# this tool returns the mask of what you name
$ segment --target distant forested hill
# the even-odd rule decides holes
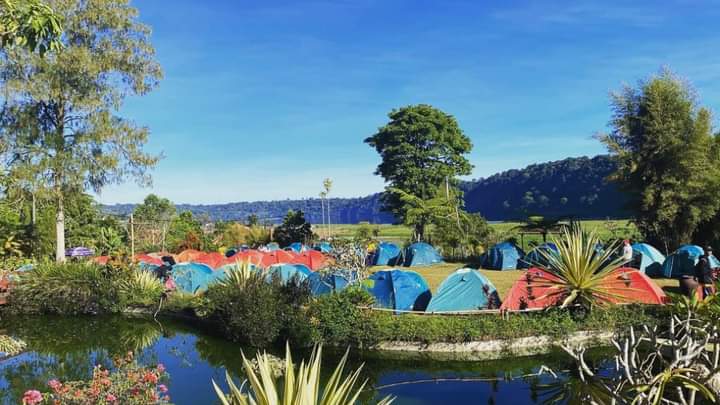
[[[529,215],[562,216],[588,219],[609,217],[614,218],[628,217],[623,208],[625,197],[611,184],[607,184],[604,180],[614,169],[615,165],[609,157],[601,155],[593,158],[582,157],[531,165],[523,169],[506,171],[486,178],[463,183],[462,187],[465,192],[466,208],[472,212],[479,212],[489,220],[506,220],[521,219]],[[297,200],[244,202],[204,205],[177,204],[178,211],[190,210],[196,215],[206,216],[213,220],[244,220],[253,213],[263,220],[275,223],[280,222],[289,209],[301,209],[312,223],[322,223],[320,199]],[[373,223],[393,223],[393,216],[381,211],[380,193],[360,198],[332,198],[330,202],[333,223],[356,223],[364,220]],[[127,215],[134,209],[132,203],[104,206],[106,211],[120,215]]]
[[[508,220],[525,218],[529,215],[539,215],[555,217],[570,217],[588,219],[628,217],[628,213],[623,209],[627,199],[614,185],[606,182],[605,178],[614,171],[616,166],[609,156],[602,155],[592,158],[569,158],[559,161],[531,165],[519,170],[511,170],[464,184],[466,209],[472,212],[479,212],[489,220]]]

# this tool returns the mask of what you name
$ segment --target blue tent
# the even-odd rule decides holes
[[[301,282],[307,279],[313,272],[306,266],[302,264],[279,264],[268,267],[267,279],[271,281],[273,277],[279,277],[282,283],[284,284],[294,279]]]
[[[425,266],[444,262],[443,259],[434,247],[426,243],[419,242],[411,245],[405,249],[404,266],[406,267]]]
[[[700,246],[692,245],[683,245],[672,254],[666,257],[660,273],[652,275],[670,278],[676,278],[685,275],[694,275],[694,267],[697,263],[700,257],[704,254],[704,250]]]
[[[407,311],[424,311],[426,308],[431,298],[431,292],[426,282],[419,273],[411,271],[394,270],[380,271],[373,274],[363,282],[363,286],[374,296],[376,307]]]
[[[544,267],[548,265],[547,255],[551,255],[555,256],[559,255],[559,251],[557,247],[554,243],[548,242],[537,246],[527,254],[523,258],[519,260],[519,268],[528,268],[536,266]]]
[[[504,242],[494,246],[485,253],[481,262],[483,268],[499,270],[517,269],[519,260],[525,255],[520,248],[509,242]]]
[[[393,266],[400,263],[402,250],[396,244],[387,242],[380,242],[370,257],[370,265],[387,266]]]
[[[293,242],[295,243],[291,243],[288,247],[288,249],[298,253],[304,252],[304,251],[308,250],[307,247],[303,244],[299,242]]]
[[[446,278],[441,284],[438,290],[431,300],[426,310],[428,312],[457,311],[467,311],[500,307],[500,299],[495,287],[490,281],[477,270],[467,268],[463,268],[456,271]]]
[[[332,251],[332,247],[330,243],[325,241],[323,241],[316,244],[315,243],[314,249],[323,253],[329,253]]]
[[[209,266],[199,263],[181,263],[173,266],[172,273],[173,279],[176,284],[178,289],[186,292],[193,293],[207,290],[208,285],[214,278],[214,272]]]
[[[273,251],[280,250],[280,246],[275,242],[272,242],[265,245],[265,247],[268,251]]]
[[[633,262],[636,263],[639,270],[649,275],[661,275],[663,264],[665,260],[665,256],[653,246],[646,243],[632,243],[633,255]]]
[[[340,291],[346,288],[351,283],[347,276],[343,274],[335,273],[323,275],[319,273],[312,273],[308,278],[312,294],[316,296]]]

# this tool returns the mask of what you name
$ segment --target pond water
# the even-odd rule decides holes
[[[24,391],[33,388],[45,388],[48,380],[55,378],[64,381],[90,378],[94,365],[101,364],[109,367],[114,356],[133,350],[141,363],[149,365],[163,363],[170,374],[169,388],[173,404],[213,404],[217,402],[210,380],[224,383],[226,370],[238,380],[242,380],[241,346],[181,322],[170,320],[160,321],[114,316],[71,318],[42,317],[8,321],[4,319],[0,329],[26,341],[29,349],[25,353],[0,362],[0,404],[17,404]],[[363,377],[369,380],[362,398],[364,404],[390,394],[396,397],[395,404],[439,404],[443,403],[520,404],[542,403],[550,399],[578,393],[577,380],[572,377],[573,362],[560,353],[544,356],[480,362],[420,360],[403,360],[376,353],[353,351],[350,366],[355,367],[364,362]],[[324,372],[329,372],[342,354],[324,351]],[[547,375],[516,378],[537,373],[542,364],[561,372],[559,380]],[[307,353],[296,353],[296,360]],[[246,356],[253,353],[245,349]]]

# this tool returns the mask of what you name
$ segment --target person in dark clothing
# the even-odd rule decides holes
[[[709,258],[712,256],[712,248],[708,246],[705,249],[704,254],[700,258],[695,268],[695,276],[697,281],[702,287],[703,294],[702,298],[706,298],[708,296],[713,294],[712,290],[713,282],[713,269]]]
[[[163,256],[161,259],[163,263],[161,266],[157,267],[154,271],[155,276],[159,279],[165,282],[170,278],[173,267],[176,263],[172,256]]]

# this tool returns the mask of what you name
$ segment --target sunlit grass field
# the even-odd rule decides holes
[[[583,227],[590,230],[594,230],[602,240],[633,238],[637,235],[637,228],[629,220],[587,220],[581,222]],[[502,222],[498,223],[490,223],[490,227],[495,231],[499,240],[515,236],[522,248],[527,249],[531,242],[542,243],[542,237],[537,234],[526,234],[521,238],[519,227],[524,224],[518,222]],[[383,225],[368,225],[373,229],[379,230],[379,239],[390,242],[402,244],[410,240],[412,233],[412,228],[402,225],[381,224]],[[333,237],[346,239],[354,237],[362,224],[338,224],[331,226],[330,232]],[[326,235],[327,228],[320,225],[314,225],[314,231],[320,235]],[[552,238],[551,234],[548,239]]]
[[[411,270],[420,273],[428,283],[432,292],[435,293],[444,279],[453,272],[458,269],[465,266],[461,263],[444,263],[430,266],[407,268],[401,268],[404,270]],[[480,272],[488,278],[496,288],[501,298],[504,299],[514,283],[526,272],[523,270],[509,270],[501,271],[480,269]],[[654,279],[652,280],[667,292],[678,292],[678,281],[674,279]],[[388,268],[388,267],[373,267],[371,271],[376,271]]]

